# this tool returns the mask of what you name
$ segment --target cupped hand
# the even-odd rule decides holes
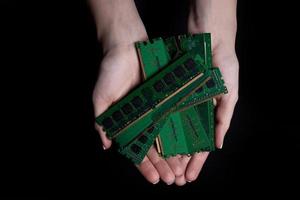
[[[215,132],[215,143],[216,147],[221,149],[223,145],[225,135],[229,128],[232,117],[236,103],[238,99],[238,86],[239,64],[234,50],[229,50],[225,44],[220,43],[212,49],[213,53],[213,65],[219,67],[229,93],[216,97],[216,114],[215,119],[216,123]],[[185,174],[186,180],[189,182],[196,180],[209,154],[208,152],[202,152],[194,155],[190,158]]]
[[[123,45],[116,46],[106,52],[100,66],[100,70],[98,79],[94,89],[93,98],[95,116],[97,116],[104,112],[111,105],[119,100],[124,96],[135,86],[142,80],[140,67],[137,53],[133,44]],[[155,148],[152,146],[141,164],[136,166],[138,169],[145,178],[150,182],[154,184],[158,183],[160,179],[169,185],[175,182],[175,177],[180,177],[184,176],[185,168],[180,156],[170,158],[166,160],[160,157]],[[107,138],[105,133],[102,129],[102,127],[96,124],[96,129],[99,133],[103,144],[103,149],[107,149],[111,147],[112,141]]]

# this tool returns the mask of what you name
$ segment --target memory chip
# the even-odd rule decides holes
[[[109,128],[113,126],[113,122],[111,118],[109,117],[105,118],[102,122],[102,123],[105,128]]]
[[[157,81],[154,85],[154,89],[158,92],[162,92],[163,88],[164,90],[164,85],[162,81],[158,80],[160,81]]]
[[[153,93],[151,89],[149,88],[144,88],[141,92],[143,96],[147,99],[151,98],[153,95]]]
[[[138,141],[142,143],[143,144],[145,144],[147,141],[147,137],[144,135],[143,135],[139,137]]]
[[[141,105],[142,107],[143,101],[139,96],[135,96],[137,97],[133,97],[135,98],[131,101],[135,108],[139,108]]]
[[[182,66],[178,66],[174,71],[175,76],[179,78],[183,77],[185,75],[185,71]]]
[[[118,121],[122,119],[123,117],[122,113],[119,111],[115,111],[112,115],[113,119],[118,122]]]
[[[213,79],[211,79],[206,82],[206,86],[209,88],[211,88],[215,86],[215,83]]]
[[[126,114],[130,114],[133,110],[132,106],[128,103],[127,103],[122,107],[122,111]]]
[[[134,153],[138,154],[141,150],[141,149],[138,145],[134,144],[131,146],[131,149]]]
[[[173,73],[169,73],[165,75],[163,79],[167,85],[170,85],[175,83],[176,81],[173,75],[171,74]]]
[[[196,69],[195,64],[195,63],[192,59],[188,59],[184,64],[185,68],[190,71],[192,71]]]

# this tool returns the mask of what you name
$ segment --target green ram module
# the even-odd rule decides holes
[[[136,47],[139,55],[140,61],[143,71],[144,77],[149,78],[160,71],[167,64],[171,62],[183,54],[190,51],[194,51],[202,57],[205,65],[207,69],[212,67],[211,42],[210,33],[201,33],[203,34],[187,35],[182,35],[175,37],[171,37],[164,40],[164,41],[160,38],[154,39],[150,41],[144,42],[137,42]],[[191,106],[193,103],[202,102],[202,98],[197,98],[197,93],[186,100],[189,101],[182,104]]]
[[[213,97],[218,96],[216,95],[227,93],[227,89],[224,84],[224,80],[222,78],[220,70],[217,68],[208,69],[210,70],[212,75],[210,80],[202,87],[198,89],[198,90],[179,106],[176,109],[181,110],[190,106],[198,105],[199,104],[204,102]]]
[[[189,149],[185,148],[181,150],[177,149],[179,151],[173,151],[174,154],[181,153],[183,154],[196,152],[208,149],[209,144],[209,140],[206,135],[199,118],[196,114],[191,116],[188,114],[196,112],[193,107],[181,113],[172,113],[166,123],[164,127],[161,131],[161,135],[164,133],[169,133],[177,134],[178,137],[186,135],[188,142],[186,142],[186,139],[179,139],[175,144],[179,145],[188,146],[183,144],[193,144],[187,147],[195,147]],[[163,41],[160,39],[154,42],[140,43],[137,44],[136,47],[138,51],[141,64],[143,68],[144,74],[145,79],[150,77],[165,66],[160,63],[164,63],[167,61],[165,60],[160,61],[159,54],[165,55],[171,52],[167,52],[165,47],[162,46]],[[186,123],[177,123],[182,121],[178,119],[186,119],[187,117],[190,121],[182,120]],[[134,143],[138,143],[138,141],[132,141],[131,145],[138,146]],[[196,128],[196,133],[187,128]],[[174,128],[176,123],[177,133]],[[198,140],[195,140],[195,135],[197,135]],[[164,152],[164,148],[162,146],[161,151]],[[173,132],[169,131],[172,127]],[[184,135],[182,133],[184,132],[188,132]],[[157,47],[154,50],[153,46]],[[199,141],[198,145],[195,143]],[[168,156],[170,154],[166,151]],[[155,43],[159,43],[156,46]],[[168,49],[172,49],[169,46]],[[150,71],[152,73],[146,73]],[[195,133],[195,134],[188,134],[190,133]],[[167,55],[163,57],[168,57]],[[179,55],[176,55],[177,58]],[[188,126],[193,125],[190,127]],[[201,138],[201,140],[198,139]]]
[[[169,96],[164,102],[153,109],[152,112],[145,116],[144,120],[140,120],[135,124],[129,128],[124,130],[121,134],[116,137],[115,140],[118,144],[120,152],[128,158],[132,160],[135,164],[139,164],[143,159],[159,133],[159,131],[164,123],[164,119],[168,117],[170,113],[174,112],[175,108],[190,95],[192,95],[195,91],[209,80],[209,73],[204,74],[199,74],[188,82],[179,90],[172,95]],[[147,139],[144,144],[140,142],[140,138],[143,134]],[[143,129],[143,131],[137,132],[132,131],[130,128],[137,130],[138,128]],[[151,127],[155,127],[154,131],[150,131]],[[145,131],[144,127],[149,127]],[[157,123],[159,124],[157,127]]]
[[[191,95],[198,89],[204,85],[210,78],[210,73],[204,73],[199,74],[184,85],[178,90],[171,95],[159,104],[153,108],[152,108],[150,112],[145,115],[139,120],[122,130],[122,134],[120,134],[114,139],[121,147],[128,144],[130,142],[135,138],[147,127],[162,119],[167,117],[170,113],[175,111],[175,110],[181,103],[183,101]]]
[[[179,36],[180,46],[181,51],[184,52],[194,49],[203,56],[205,64],[208,70],[212,68],[212,58],[211,41],[211,37],[210,33],[204,33],[200,34]],[[195,99],[192,97],[182,104],[188,104],[189,106],[193,105],[189,102],[193,101],[194,105],[197,105],[196,108],[198,110],[198,114],[201,122],[210,141],[210,148],[206,151],[212,151],[215,149],[214,136],[215,131],[214,126],[215,128],[214,117],[214,109],[213,100],[211,99],[205,102],[201,103],[201,99]],[[220,89],[219,93],[227,93],[227,88],[220,84],[222,79],[221,77],[221,73],[215,72],[218,73],[217,80],[221,80],[217,82]],[[212,94],[207,96],[213,96],[211,91],[207,91],[206,87],[214,82],[214,75],[212,80],[202,88],[205,91],[198,90],[197,93],[202,92]],[[213,94],[217,95],[218,93]]]
[[[203,34],[187,35],[182,35],[175,37],[175,36],[165,39],[159,38],[148,41],[141,42],[137,42],[135,45],[138,52],[142,69],[144,73],[144,77],[150,78],[151,76],[160,71],[160,69],[164,67],[172,61],[176,60],[177,58],[190,51],[194,51],[201,56],[204,60],[204,64],[211,67],[212,66],[211,43],[210,33],[201,33]]]
[[[208,148],[203,147],[200,151],[212,151],[215,149],[214,140],[214,107],[212,99],[209,99],[212,97],[222,93],[227,93],[227,90],[221,77],[221,74],[219,70],[213,67],[213,74],[212,79],[207,82],[203,87],[196,91],[196,94],[190,97],[177,108],[183,112],[188,106],[198,105],[194,107],[197,111],[198,115],[207,135],[207,137],[210,141],[210,147]],[[212,64],[211,43],[210,34],[204,33],[205,34],[188,35],[180,36],[175,39],[175,37],[168,38],[166,41],[167,49],[172,52],[171,57],[173,58],[177,56],[182,52],[185,52],[193,49],[203,57],[205,61],[205,65],[208,70],[212,69]],[[178,154],[183,150],[174,148],[170,150],[170,146],[180,146],[182,140],[178,142],[175,140],[169,140],[163,137],[168,133],[163,131],[160,134],[160,140],[163,157],[167,157]],[[190,144],[194,145],[192,140],[186,144]],[[189,150],[189,153],[196,153]],[[202,96],[198,94],[203,94]]]
[[[171,58],[171,60],[174,60],[184,53],[191,51],[195,51],[204,58],[205,65],[209,66],[210,67],[212,66],[212,62],[211,43],[211,38],[210,33],[200,33],[202,34],[198,34],[190,35],[192,34],[184,35],[180,35],[176,37],[175,36],[167,38],[164,41],[168,52]]]
[[[135,45],[138,50],[139,57],[143,57],[145,59],[140,60],[141,66],[142,71],[143,69],[143,74],[145,78],[147,73],[148,77],[150,77],[160,70],[161,66],[166,66],[170,61],[171,59],[164,42],[162,38],[159,38],[148,41],[140,42],[137,42]],[[148,55],[146,56],[143,55]]]
[[[104,128],[109,139],[116,137],[121,131],[135,122],[145,117],[154,108],[183,86],[189,81],[204,71],[203,61],[201,57],[193,53],[186,53],[175,62],[163,69],[157,74],[146,81],[133,90],[126,96],[118,102],[110,107],[108,110],[96,118],[96,122],[104,127]],[[170,76],[172,78],[172,82],[168,81]]]
[[[206,151],[214,151],[215,149],[215,125],[214,120],[215,122],[214,115],[214,108],[213,101],[212,99],[206,102],[193,107],[197,110],[198,115],[200,119],[201,125],[202,123],[205,130],[205,134],[206,133],[209,140],[210,146]]]
[[[141,163],[148,152],[148,151],[153,144],[154,141],[162,127],[165,123],[166,118],[164,118],[154,123],[156,124],[152,124],[145,129],[141,134],[139,134],[126,145],[122,146],[119,145],[118,151],[123,155],[125,156],[134,163],[137,164]]]
[[[189,133],[193,132],[191,127],[201,126],[200,120],[182,120],[187,122],[186,123],[176,128],[180,130],[178,136],[183,136],[181,132],[185,132],[186,138],[190,140],[187,141],[183,140],[179,140],[172,144],[175,146],[187,146],[181,144],[190,144],[189,146],[196,147],[196,148],[187,150],[187,149],[182,150],[173,148],[173,151],[165,150],[164,146],[170,147],[173,145],[168,145],[161,146],[162,154],[166,157],[171,155],[193,153],[206,150],[207,151],[214,150],[214,119],[212,101],[208,99],[221,93],[226,92],[226,87],[222,86],[225,83],[216,85],[214,82],[221,83],[219,80],[221,76],[217,77],[213,75],[213,78],[206,83],[206,85],[199,89],[188,101],[181,104],[178,108],[182,109],[187,106],[196,103],[198,104],[208,100],[209,101],[197,106],[202,109],[201,120],[209,123],[201,123],[205,125],[207,131],[201,131],[198,133],[202,133],[201,142],[209,140],[209,142],[202,143],[201,145],[195,143],[195,138],[189,137]],[[166,44],[168,51],[172,58],[178,57],[182,52],[186,51],[195,50],[203,55],[207,70],[211,64],[211,57],[210,34],[198,34],[191,36],[179,36],[177,41],[174,37],[166,39]],[[146,65],[141,65],[145,68],[144,71],[151,71],[146,67],[151,67],[152,69],[150,76],[160,70],[164,66],[159,64],[159,59],[157,55],[165,51],[165,48],[158,49],[158,48],[153,50],[152,46],[144,43],[142,50],[138,44],[137,47],[141,62],[144,63],[146,59]],[[160,138],[164,138],[165,133],[170,134],[174,127],[174,120],[172,120],[172,116],[174,115],[178,123],[178,117],[181,117],[178,113],[169,115],[171,119],[166,122],[166,124],[160,134]],[[186,117],[190,115],[188,113],[195,111],[196,108],[191,108],[181,112],[182,116],[187,113]],[[217,69],[213,69],[214,73],[221,75]],[[193,119],[197,118],[197,115],[193,115],[188,119]],[[164,141],[170,141],[162,139],[160,143],[165,145]],[[182,128],[184,125],[187,129],[186,130]],[[182,119],[187,119],[183,116]],[[153,60],[149,59],[150,56]],[[160,39],[160,45],[162,42]],[[157,71],[153,71],[154,68]],[[203,108],[206,112],[203,112]],[[191,124],[192,126],[188,129]],[[210,144],[208,148],[208,144]]]
[[[217,87],[217,85],[214,85],[215,90],[208,89],[207,84],[212,80],[214,80],[221,77],[216,75],[219,71],[218,67],[210,70],[212,75],[210,80],[206,82],[203,86],[199,88],[196,92],[201,93],[198,95],[198,99],[202,99],[207,102],[203,102],[200,105],[199,100],[197,106],[188,107],[182,104],[182,103],[177,107],[176,112],[172,113],[169,118],[170,118],[162,129],[159,135],[160,147],[162,156],[166,158],[172,156],[179,154],[191,154],[202,151],[212,151],[215,149],[214,144],[214,108],[213,103],[211,97],[224,91],[221,84],[221,87]],[[185,138],[177,140],[174,138],[170,140],[170,137],[175,134],[179,137]],[[199,131],[198,133],[198,137],[191,137],[195,135],[195,130]],[[175,122],[177,131],[174,130],[174,122]],[[193,128],[195,127],[202,127],[200,128]],[[215,91],[219,91],[215,94]],[[184,146],[186,148],[181,148]]]
[[[200,116],[198,116],[198,110],[196,110],[196,107],[192,107],[181,112],[175,112],[170,115],[168,121],[166,122],[159,135],[160,147],[162,156],[166,158],[172,156],[179,154],[192,154],[197,152],[210,150],[210,141],[200,120]]]

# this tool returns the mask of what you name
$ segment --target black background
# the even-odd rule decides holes
[[[162,183],[154,186],[146,182],[133,165],[120,156],[113,150],[103,151],[97,134],[94,129],[94,118],[91,97],[101,58],[101,50],[97,42],[94,23],[86,2],[77,0],[69,1],[28,1],[2,0],[0,4],[0,52],[1,109],[0,146],[1,150],[0,169],[1,194],[12,196],[38,195],[47,196],[62,193],[66,195],[94,195],[102,197],[104,192],[114,196],[126,191],[134,197],[139,192],[159,194],[186,194],[199,193],[198,197],[224,195],[232,197],[243,197],[263,192],[269,195],[281,193],[291,195],[296,190],[299,173],[299,132],[296,128],[298,119],[297,76],[297,52],[295,15],[292,8],[284,4],[268,4],[258,0],[238,1],[238,12],[237,54],[240,62],[240,97],[223,150],[214,152],[209,157],[198,180],[181,188],[174,186],[166,186]],[[136,2],[150,38],[161,36],[169,36],[186,32],[187,3],[180,1],[149,1],[137,0]]]

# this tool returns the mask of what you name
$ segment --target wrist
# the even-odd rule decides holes
[[[193,0],[190,6],[190,10],[188,18],[188,31],[193,34],[207,32],[211,33],[212,39],[212,47],[213,49],[221,44],[229,47],[234,50],[235,48],[235,42],[237,26],[236,17],[236,0]]]
[[[94,14],[97,31],[97,37],[103,48],[104,52],[119,45],[126,45],[133,44],[134,42],[147,39],[147,36],[145,28],[136,8],[134,0],[89,0],[93,14]]]
[[[113,22],[109,25],[108,25],[106,29],[100,32],[98,32],[98,39],[101,44],[103,51],[106,52],[111,49],[116,48],[120,46],[129,46],[134,44],[134,42],[147,40],[148,38],[146,31],[142,22],[131,22],[133,21],[127,22],[121,22],[117,21],[119,22]]]

